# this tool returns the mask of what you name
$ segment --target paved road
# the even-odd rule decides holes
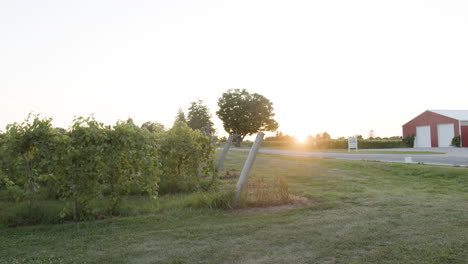
[[[263,153],[293,156],[342,159],[353,160],[367,160],[371,161],[394,162],[404,163],[406,158],[411,157],[412,163],[420,163],[436,165],[453,166],[468,166],[468,149],[464,148],[434,148],[430,149],[389,149],[386,151],[423,151],[442,152],[445,154],[376,154],[366,153],[366,151],[373,151],[371,150],[361,150],[357,153],[341,153],[319,152],[292,151],[286,150],[260,149],[259,152]],[[241,149],[233,148],[230,150],[241,151],[251,151],[248,149]],[[386,150],[379,149],[378,151],[384,151]]]

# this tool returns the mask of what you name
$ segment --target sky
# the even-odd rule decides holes
[[[186,111],[192,102],[202,99],[212,112],[214,123],[220,135],[224,134],[222,123],[216,116],[218,98],[230,88],[241,88],[264,95],[273,103],[280,131],[301,138],[326,131],[333,137],[359,135],[366,137],[372,129],[377,137],[401,136],[403,124],[428,109],[468,109],[468,1],[397,1],[326,0],[322,1],[221,1],[153,1],[83,0],[75,1],[0,0],[0,131],[8,124],[21,121],[31,112],[54,118],[54,125],[68,128],[75,116],[94,114],[97,120],[109,124],[131,117],[138,124],[148,121],[156,121],[170,127],[180,106]]]

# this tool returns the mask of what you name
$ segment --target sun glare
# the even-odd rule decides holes
[[[301,144],[305,144],[307,140],[307,135],[297,135],[295,136],[296,140],[296,143]]]

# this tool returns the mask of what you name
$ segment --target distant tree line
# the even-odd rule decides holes
[[[385,137],[384,138],[378,137],[364,139],[361,134],[356,136],[359,140],[359,148],[389,148],[408,147],[412,147],[413,145],[414,138],[407,138],[403,139],[401,136]],[[347,149],[347,138],[343,137],[340,137],[336,139],[331,138],[330,134],[326,132],[318,133],[315,137],[311,135],[307,136],[306,141],[301,143],[302,148],[319,149]],[[297,146],[298,143],[295,137],[279,132],[275,132],[277,133],[273,136],[266,137],[262,146],[267,147],[286,147]]]

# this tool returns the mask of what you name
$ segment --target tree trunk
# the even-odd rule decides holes
[[[78,217],[77,214],[78,216],[78,202],[76,196],[73,202],[73,220],[76,221]]]
[[[31,196],[34,190],[33,176],[33,172],[32,167],[29,160],[28,160],[24,154],[22,154],[22,157],[25,163],[25,165],[27,173],[27,181],[26,179],[27,185],[27,193],[28,205],[28,214],[31,215],[32,213],[32,198]]]
[[[178,176],[182,175],[181,174],[181,171],[183,160],[182,158],[179,158],[177,168]]]
[[[239,135],[234,135],[234,143],[235,147],[239,147],[237,148],[241,147],[241,143],[242,141],[245,136]]]
[[[114,193],[114,182],[113,175],[110,175],[110,181],[111,195],[115,194]]]

